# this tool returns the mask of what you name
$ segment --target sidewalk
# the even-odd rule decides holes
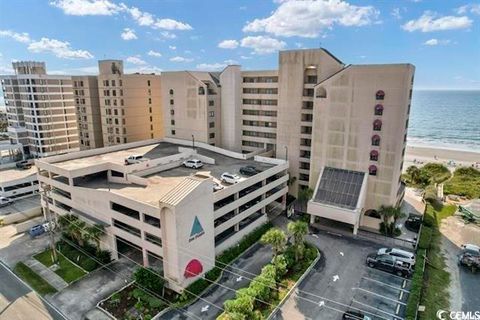
[[[53,271],[35,259],[31,257],[23,262],[29,267],[36,273],[51,285],[58,291],[60,291],[68,286],[68,283],[66,282],[58,275]]]

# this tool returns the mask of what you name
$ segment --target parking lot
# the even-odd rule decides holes
[[[314,244],[320,249],[322,257],[312,270],[300,284],[297,290],[290,297],[280,311],[276,314],[275,319],[342,319],[343,313],[349,310],[358,311],[376,320],[403,320],[410,287],[410,280],[379,270],[368,267],[365,262],[368,254],[376,251],[383,246],[369,241],[347,237],[322,231],[308,236],[308,241]]]

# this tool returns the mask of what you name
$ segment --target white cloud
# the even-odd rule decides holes
[[[121,34],[121,38],[124,40],[128,41],[129,40],[133,40],[138,38],[135,33],[135,30],[128,28],[124,28],[124,30]]]
[[[297,36],[310,38],[317,37],[326,30],[330,29],[336,24],[343,26],[362,26],[370,24],[375,21],[379,13],[373,6],[360,6],[352,5],[345,1],[339,0],[329,0],[321,1],[307,0],[301,1],[289,0],[279,1],[280,5],[269,17],[248,22],[243,29],[244,32],[265,32],[280,36],[288,37]]]
[[[174,34],[170,32],[166,31],[162,31],[161,34],[162,37],[168,39],[175,39],[177,36]]]
[[[259,54],[266,54],[275,52],[282,49],[286,46],[286,42],[272,38],[264,36],[249,36],[241,39],[241,46],[246,48],[250,48],[254,50],[254,53]]]
[[[176,50],[176,46],[171,46],[170,44],[169,49],[172,50]]]
[[[7,37],[11,38],[16,41],[19,42],[23,43],[27,43],[31,42],[31,40],[28,33],[19,33],[9,30],[0,30],[0,37]]]
[[[150,50],[147,54],[150,56],[157,57],[161,57],[162,55],[161,53],[153,50]]]
[[[469,12],[473,14],[480,15],[480,4],[476,3],[472,3],[470,4],[469,4],[456,8],[455,11],[458,14],[465,14]]]
[[[85,50],[76,50],[72,49],[69,42],[46,38],[44,37],[38,41],[34,41],[29,44],[28,49],[29,51],[37,53],[45,52],[49,52],[60,58],[73,59],[90,59],[94,56],[89,52]]]
[[[224,69],[227,65],[224,63],[216,63],[210,64],[206,63],[203,63],[196,65],[196,69],[209,71],[214,70],[220,70]]]
[[[137,65],[145,65],[147,64],[144,60],[140,59],[142,58],[138,55],[134,56],[130,56],[126,58],[126,61],[129,63]]]
[[[239,43],[237,40],[222,40],[218,45],[219,48],[228,49],[234,49],[238,47]]]
[[[244,55],[240,56],[240,58],[245,60],[252,59],[252,57],[250,56],[242,56]]]
[[[439,40],[435,38],[433,38],[424,42],[423,44],[429,46],[446,45],[450,44],[452,42],[449,40]]]
[[[51,5],[56,7],[62,10],[65,14],[70,15],[80,16],[93,15],[112,15],[117,13],[123,8],[118,5],[107,0],[56,0],[50,2]]]
[[[234,65],[238,64],[238,61],[232,59],[228,59],[224,61],[225,64],[230,65]]]
[[[410,20],[401,27],[405,30],[411,32],[419,30],[423,32],[428,32],[449,30],[462,29],[469,28],[472,24],[472,20],[465,16],[446,16],[440,17],[435,13],[429,11],[425,11],[421,17],[416,20]]]
[[[154,73],[161,73],[162,71],[162,69],[158,67],[149,65],[137,65],[130,68],[126,68],[125,71],[125,73],[149,73],[147,74]]]
[[[88,15],[105,15],[109,16],[121,13],[129,14],[136,23],[141,26],[147,26],[154,29],[175,30],[189,30],[194,29],[187,23],[182,22],[169,18],[158,18],[154,15],[148,12],[142,11],[134,6],[130,7],[123,3],[117,4],[108,0],[55,0],[50,2],[51,5],[60,9],[67,15],[85,16]]]
[[[170,58],[170,61],[175,62],[191,62],[194,60],[190,58],[187,58],[179,56],[175,56],[175,57]]]
[[[402,17],[401,13],[401,9],[399,8],[394,8],[391,13],[391,14],[395,19],[400,20]]]

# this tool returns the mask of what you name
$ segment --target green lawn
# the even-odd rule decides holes
[[[425,311],[419,313],[419,319],[424,320],[436,319],[436,312],[440,309],[449,310],[449,293],[450,275],[446,270],[445,258],[441,252],[441,234],[439,230],[441,220],[454,214],[456,210],[456,206],[452,205],[446,205],[442,207],[436,208],[429,204],[425,214],[425,223],[432,226],[432,230],[430,246],[427,251],[427,260],[424,277],[423,287],[420,304],[425,306]]]
[[[60,268],[55,271],[58,275],[68,283],[70,283],[84,276],[86,272],[79,268],[61,254],[57,254],[58,256],[59,264]],[[51,257],[51,248],[45,251],[34,256],[34,258],[43,264],[48,267],[52,266],[53,263]]]
[[[38,293],[41,295],[52,294],[57,292],[55,288],[54,288],[42,278],[22,262],[18,262],[14,269],[14,272],[34,289]]]

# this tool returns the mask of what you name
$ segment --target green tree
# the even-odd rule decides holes
[[[160,277],[154,269],[140,267],[134,272],[133,277],[136,283],[140,286],[157,293],[162,294],[164,285],[164,279]]]
[[[295,249],[295,259],[297,262],[303,257],[304,249],[305,249],[304,240],[305,235],[308,233],[308,225],[306,222],[300,221],[294,221],[296,222],[292,222],[288,223],[287,228],[289,233],[293,238],[293,242]]]
[[[104,226],[99,224],[94,224],[96,225],[86,227],[85,230],[84,239],[87,241],[91,240],[95,243],[97,254],[97,256],[100,251],[100,238],[105,234],[105,230]]]
[[[230,319],[248,319],[251,314],[252,314],[254,306],[254,300],[251,296],[247,295],[243,295],[235,299],[228,300],[224,303],[224,307],[225,311],[229,315]]]
[[[273,258],[272,263],[276,270],[276,281],[280,281],[282,277],[286,274],[288,270],[287,267],[287,262],[285,256],[282,254]]]
[[[396,223],[399,218],[406,216],[399,207],[387,206],[382,205],[378,212],[382,218],[381,228],[380,231],[388,236],[392,236],[399,232],[396,227]]]
[[[286,249],[287,238],[285,232],[277,228],[272,228],[264,234],[260,239],[261,243],[269,245],[271,245],[273,252],[275,257]]]
[[[411,182],[415,184],[419,183],[419,180],[421,172],[419,168],[413,165],[407,168],[406,173],[407,173],[409,177]]]

